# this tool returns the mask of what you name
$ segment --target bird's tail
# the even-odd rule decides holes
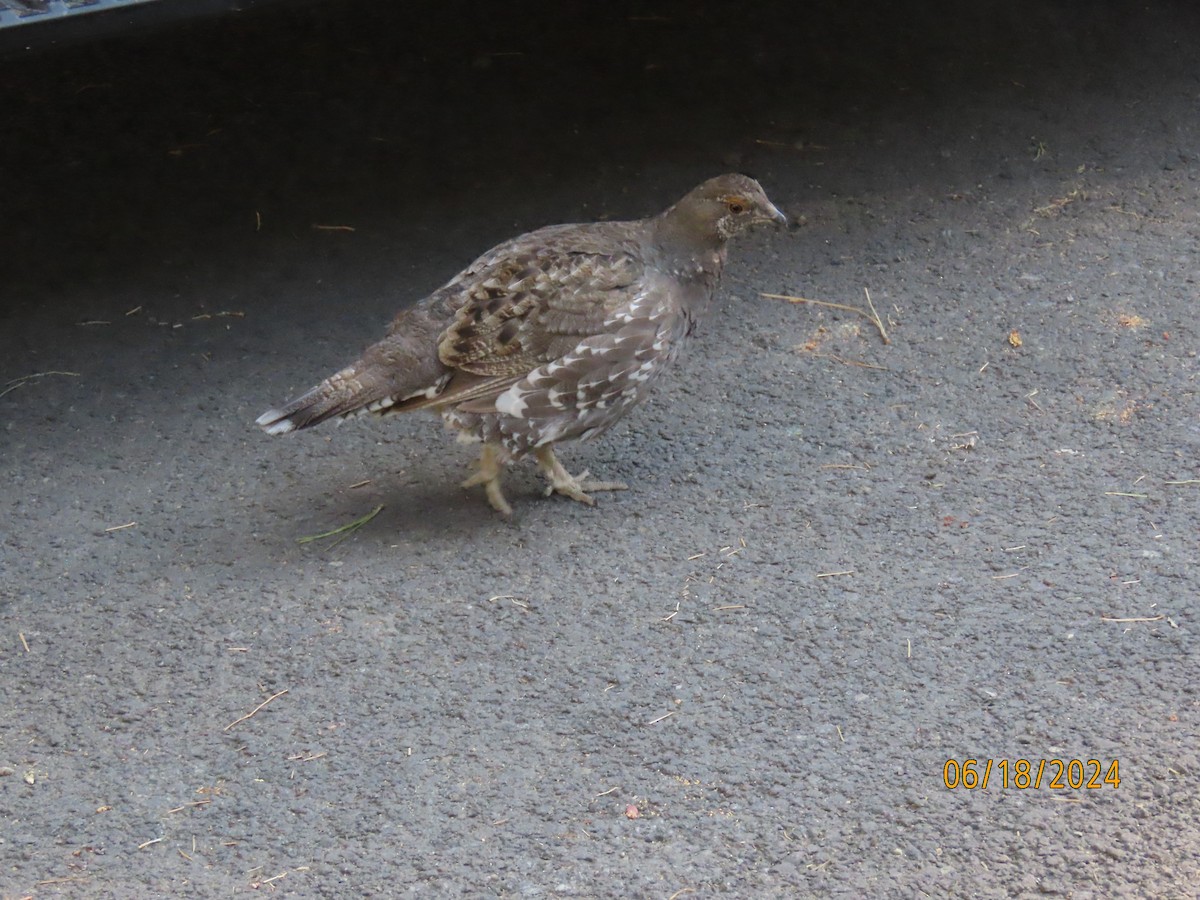
[[[280,408],[267,410],[255,422],[269,434],[279,434],[310,427],[331,418],[348,416],[358,412],[383,412],[394,405],[398,398],[393,396],[391,380],[380,376],[369,366],[360,361],[343,369]]]
[[[279,408],[267,410],[255,422],[269,434],[281,434],[310,427],[331,418],[347,416],[362,412],[384,413],[403,411],[433,405],[450,378],[450,372],[431,349],[437,347],[437,336],[445,325],[422,305],[401,312],[393,323],[389,335],[366,350],[360,359]]]

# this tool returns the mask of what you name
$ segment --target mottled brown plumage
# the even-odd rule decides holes
[[[485,253],[451,281],[395,318],[384,339],[368,348],[360,359],[281,408],[266,411],[256,423],[274,435],[363,411],[380,414],[426,408],[438,411],[462,439],[483,441],[479,472],[465,483],[485,485],[491,505],[505,514],[512,512],[500,489],[500,472],[506,463],[533,454],[555,492],[592,504],[588,491],[622,489],[625,485],[591,482],[568,474],[554,456],[553,445],[570,439],[590,439],[604,432],[644,396],[653,380],[678,354],[683,341],[711,299],[725,263],[725,242],[754,223],[787,221],[752,178],[726,174],[703,183],[659,215],[644,220],[549,226],[510,240]]]

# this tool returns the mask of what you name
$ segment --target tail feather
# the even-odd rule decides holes
[[[332,418],[342,418],[361,413],[381,414],[422,408],[434,404],[451,376],[447,373],[414,390],[410,384],[402,388],[386,379],[376,376],[369,370],[364,373],[357,363],[342,370],[280,408],[266,410],[255,422],[268,434],[276,435],[311,427]]]
[[[437,337],[443,326],[422,304],[401,313],[393,324],[393,330],[384,340],[368,348],[360,359],[279,408],[269,409],[256,419],[256,424],[269,434],[281,434],[310,427],[331,418],[348,416],[363,412],[384,413],[428,406],[445,388],[451,373],[441,362],[436,352]]]
[[[344,416],[373,405],[382,410],[393,403],[387,393],[388,385],[381,379],[372,376],[370,370],[362,371],[357,363],[340,371],[280,408],[267,410],[255,422],[269,434],[280,434],[313,426],[330,418]]]

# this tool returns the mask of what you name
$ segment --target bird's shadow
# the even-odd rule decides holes
[[[561,498],[547,498],[542,483],[535,473],[516,470],[505,472],[505,494],[515,510],[509,518],[491,508],[481,488],[464,488],[435,466],[428,474],[415,479],[411,470],[403,475],[378,477],[362,489],[347,488],[333,493],[321,486],[301,484],[254,511],[251,528],[267,541],[302,542],[302,548],[316,549],[352,544],[388,548],[399,539],[408,542],[438,541],[452,537],[459,541],[466,536],[507,528],[519,528],[527,518],[535,518],[540,507]],[[355,526],[358,521],[369,516],[369,520]]]
[[[448,533],[463,533],[506,523],[506,519],[491,509],[481,491],[463,488],[453,481],[438,483],[431,477],[429,482],[414,484],[407,478],[385,477],[374,480],[369,490],[346,489],[333,494],[323,488],[299,489],[275,501],[264,513],[265,532],[300,540],[344,528],[338,533],[304,542],[311,546],[327,545],[340,539],[362,539],[372,535],[382,535],[379,542],[386,543],[389,535],[403,535],[407,540],[429,538]],[[378,508],[378,512],[367,521],[351,530],[350,525]]]

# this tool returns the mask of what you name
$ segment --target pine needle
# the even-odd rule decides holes
[[[32,380],[54,375],[63,376],[79,377],[80,373],[76,372],[62,371],[46,371],[22,376],[11,380],[7,382],[3,390],[0,390],[0,398],[14,390],[25,385]]]
[[[374,518],[384,509],[384,505],[379,505],[369,513],[351,522],[323,533],[298,538],[296,542],[303,544],[342,534],[349,535],[369,522]]]

